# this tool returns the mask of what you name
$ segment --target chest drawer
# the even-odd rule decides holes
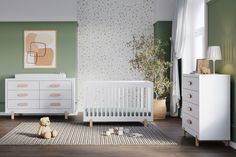
[[[71,108],[72,104],[72,101],[70,100],[41,100],[40,103],[40,108],[47,108],[54,109],[52,108],[56,109],[65,108],[63,109],[67,108]]]
[[[20,81],[16,80],[18,81],[8,81],[7,85],[7,89],[10,90],[38,90],[39,88],[39,81]]]
[[[39,108],[39,100],[8,100],[8,108],[13,109],[22,109]]]
[[[190,128],[190,129],[195,131],[198,132],[199,132],[199,120],[185,113],[183,113],[182,118],[183,127],[186,128],[186,127]]]
[[[71,89],[72,87],[71,81],[63,81],[59,80],[61,81],[40,81],[40,89],[47,89],[51,90],[58,89]]]
[[[183,112],[184,112],[198,119],[199,117],[199,106],[193,104],[188,102],[183,101]]]
[[[45,91],[40,91],[40,99],[71,99],[72,97],[71,91],[70,90],[66,91],[68,90],[61,91],[57,90],[51,90],[47,91],[47,90]]]
[[[198,105],[199,101],[199,93],[196,91],[189,90],[185,89],[183,89],[183,100],[187,102],[193,103],[197,105]]]
[[[184,76],[183,79],[183,83],[182,81],[183,85],[183,88],[187,89],[192,90],[198,91],[199,89],[198,90],[199,86],[199,78],[197,77],[190,77]]]
[[[39,99],[39,91],[32,91],[24,90],[20,91],[19,90],[15,91],[8,91],[7,95],[8,97],[8,99]]]

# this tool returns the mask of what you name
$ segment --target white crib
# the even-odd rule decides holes
[[[149,121],[153,121],[153,109],[152,105],[153,101],[153,83],[149,81],[90,81],[85,83],[85,87],[83,92],[84,94],[84,103],[83,122],[90,122],[90,126],[92,122],[132,122]]]

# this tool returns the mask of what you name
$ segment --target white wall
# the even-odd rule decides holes
[[[176,6],[176,1],[178,0],[155,0],[154,3],[154,22],[161,21],[171,21],[173,20]]]
[[[75,21],[77,20],[76,7],[76,0],[0,0],[0,21]]]

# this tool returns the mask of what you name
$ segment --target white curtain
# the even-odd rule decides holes
[[[184,53],[182,55],[182,72],[186,74],[187,74],[193,71],[196,71],[196,60],[199,59],[205,58],[207,41],[206,39],[207,35],[206,27],[207,23],[206,16],[207,18],[206,5],[205,0],[188,0],[186,28],[186,37],[187,39],[185,43]]]
[[[184,49],[186,38],[186,18],[187,4],[187,0],[177,0],[176,15],[175,13],[176,16],[174,20],[173,26],[172,41],[172,64],[173,62],[171,73],[172,71],[172,77],[171,77],[173,85],[172,86],[171,98],[170,113],[171,116],[178,116],[178,112],[180,97],[181,99],[180,92],[179,76],[178,65],[178,59],[182,58],[182,56]]]
[[[182,72],[187,74],[191,72],[196,70],[196,59],[205,58],[206,42],[207,42],[206,38],[207,34],[206,20],[207,15],[206,12],[206,5],[205,0],[177,0],[176,12],[173,24],[172,37],[173,38],[172,43],[172,62],[173,64],[171,74],[172,72],[172,79],[173,85],[171,94],[171,98],[170,115],[173,116],[178,116],[178,112],[179,104],[181,98],[180,91],[179,77],[178,66],[178,59],[182,58]]]

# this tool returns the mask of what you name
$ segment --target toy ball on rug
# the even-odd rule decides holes
[[[48,139],[53,138],[51,137],[56,137],[58,133],[56,130],[53,130],[49,127],[50,123],[49,117],[44,117],[40,118],[40,123],[39,121],[40,126],[38,131],[38,135],[43,138]]]

